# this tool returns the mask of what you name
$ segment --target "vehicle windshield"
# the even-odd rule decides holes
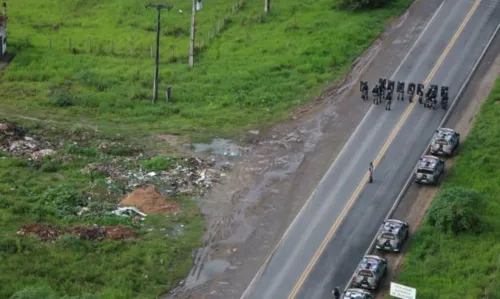
[[[433,170],[427,169],[419,169],[418,168],[417,173],[428,174],[433,174]]]
[[[373,277],[373,275],[371,271],[369,270],[360,270],[359,272],[358,270],[358,275],[360,276],[369,277]]]

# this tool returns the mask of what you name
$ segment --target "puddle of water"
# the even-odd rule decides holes
[[[199,143],[193,144],[195,152],[203,152],[208,151],[215,155],[226,156],[240,156],[243,148],[235,144],[231,140],[220,138],[214,138],[210,144]]]
[[[201,270],[198,278],[192,277],[188,277],[186,284],[186,288],[192,288],[203,284],[209,280],[215,275],[222,273],[232,265],[228,261],[220,259],[215,259],[210,261],[209,261],[203,265],[203,269]]]

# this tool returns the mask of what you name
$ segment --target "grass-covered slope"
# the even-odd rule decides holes
[[[334,0],[307,0],[273,1],[271,13],[264,17],[262,1],[247,0],[238,13],[230,14],[226,28],[198,54],[195,70],[189,70],[187,64],[190,12],[190,1],[170,1],[176,8],[162,16],[161,102],[154,106],[150,103],[153,74],[153,60],[149,56],[151,43],[156,39],[154,31],[156,12],[144,8],[144,2],[138,0],[116,1],[76,1],[60,0],[54,5],[53,1],[40,1],[20,0],[11,2],[9,8],[9,45],[21,51],[5,74],[0,92],[1,104],[4,109],[41,116],[61,117],[127,124],[136,129],[152,128],[173,133],[204,134],[208,132],[229,133],[251,126],[282,119],[290,108],[304,103],[334,79],[347,71],[355,58],[362,53],[381,32],[389,20],[403,11],[412,0],[395,0],[388,8],[354,13],[336,10]],[[234,3],[230,0],[204,2],[203,10],[198,14],[199,32],[203,38]],[[164,88],[171,84],[175,105],[164,104]],[[183,56],[179,62],[170,63],[171,45],[175,46],[175,55]],[[68,50],[69,38],[80,53],[75,55]],[[94,52],[88,53],[89,39]],[[110,54],[112,42],[116,55]],[[53,46],[49,50],[49,37]],[[129,56],[132,47],[134,57]]]
[[[470,188],[481,192],[487,197],[488,207],[485,214],[479,215],[482,222],[481,227],[481,232],[469,233],[462,233],[455,235],[441,233],[426,221],[417,232],[412,242],[410,250],[404,261],[404,266],[399,276],[399,283],[417,288],[417,298],[428,299],[487,298],[500,298],[500,162],[500,78],[488,100],[484,103],[480,113],[475,120],[474,126],[463,145],[460,154],[452,167],[451,171],[443,186],[444,190],[456,187]]]

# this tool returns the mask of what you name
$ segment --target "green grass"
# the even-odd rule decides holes
[[[156,215],[148,216],[143,225],[135,224],[127,218],[112,217],[103,212],[114,209],[123,195],[115,190],[108,188],[102,175],[95,174],[92,184],[89,175],[81,174],[80,169],[90,162],[106,161],[131,154],[124,146],[115,146],[108,155],[99,151],[98,145],[104,136],[79,134],[75,133],[38,125],[35,132],[52,141],[64,142],[55,157],[38,162],[12,157],[0,152],[0,240],[0,298],[10,298],[14,293],[22,290],[36,295],[21,298],[47,298],[29,288],[44,287],[57,298],[64,295],[77,296],[87,293],[95,294],[101,298],[153,298],[176,286],[186,275],[191,267],[193,250],[200,246],[204,223],[195,202],[186,198],[171,198],[181,204],[181,212],[175,216]],[[136,228],[139,238],[137,242],[109,241],[95,243],[84,241],[74,237],[64,237],[54,243],[43,243],[31,237],[20,237],[16,235],[23,223],[42,222],[64,227],[80,224],[114,225],[119,224]],[[74,214],[80,204],[87,202],[88,194],[92,194],[91,206],[92,212],[80,217]],[[176,233],[180,225],[184,225],[182,234]],[[70,132],[75,138],[69,141]],[[87,142],[80,136],[87,136]],[[163,168],[156,162],[156,168]],[[145,159],[138,164],[146,163]]]
[[[334,0],[306,0],[274,1],[270,15],[262,16],[263,2],[254,0],[247,0],[240,12],[230,15],[228,23],[220,35],[197,53],[195,70],[189,70],[187,62],[190,1],[173,0],[174,9],[163,15],[162,59],[160,93],[162,102],[155,105],[150,103],[153,74],[153,61],[149,56],[150,45],[154,40],[155,11],[145,9],[142,1],[135,0],[98,2],[75,0],[43,1],[18,0],[9,5],[10,22],[8,27],[10,47],[19,50],[19,54],[12,63],[4,76],[0,94],[3,110],[32,115],[76,121],[88,121],[103,125],[111,123],[120,125],[111,127],[142,132],[149,130],[175,134],[199,135],[232,134],[246,128],[263,126],[286,118],[291,109],[307,102],[329,84],[347,71],[356,57],[360,55],[381,32],[389,20],[403,12],[412,0],[395,0],[388,8],[354,13],[336,10]],[[234,1],[228,0],[204,3],[203,11],[198,13],[200,32],[203,36],[223,17]],[[175,106],[164,103],[164,87],[171,85]],[[175,45],[175,55],[182,56],[180,61],[171,64],[170,45]],[[74,55],[68,52],[69,38],[82,54]],[[87,54],[89,38],[94,48],[104,47]],[[117,56],[109,54],[111,39],[117,52]],[[136,57],[128,57],[131,46],[137,49]],[[52,40],[52,49],[48,48],[49,36]],[[166,32],[178,32],[177,37]]]
[[[471,188],[483,193],[488,198],[488,208],[486,213],[480,216],[484,227],[482,233],[465,233],[454,235],[441,233],[425,222],[413,238],[410,250],[405,258],[403,269],[399,276],[398,282],[416,288],[418,298],[426,299],[485,298],[500,298],[500,166],[500,79],[498,79],[496,85],[489,98],[483,106],[467,139],[462,146],[461,152],[453,166],[449,175],[442,188],[462,187]]]

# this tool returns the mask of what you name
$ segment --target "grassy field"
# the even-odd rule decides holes
[[[3,110],[40,117],[46,117],[101,124],[120,124],[111,128],[142,131],[153,130],[175,134],[202,135],[229,134],[251,127],[256,127],[286,118],[290,109],[308,101],[330,83],[348,70],[353,61],[381,32],[390,19],[403,11],[412,0],[396,0],[388,8],[354,13],[336,10],[333,0],[308,0],[274,1],[270,15],[262,16],[263,2],[253,0],[245,1],[240,12],[228,14],[227,26],[197,54],[195,70],[189,70],[187,63],[190,5],[189,1],[171,0],[176,8],[163,15],[161,82],[162,102],[155,105],[150,104],[154,60],[150,58],[150,46],[154,39],[155,11],[144,8],[143,1],[134,0],[101,2],[76,0],[42,1],[20,0],[9,3],[9,47],[20,52],[4,75],[0,96]],[[200,40],[225,16],[233,4],[234,0],[219,0],[205,3],[202,11],[198,13]],[[175,105],[164,104],[164,88],[171,85]],[[69,50],[69,39],[80,54],[74,55]],[[172,63],[171,45],[178,60]],[[89,40],[93,52],[89,53]],[[111,54],[111,44],[116,54]]]
[[[500,148],[500,79],[498,79],[495,87],[489,98],[485,103],[475,121],[474,126],[463,145],[460,154],[452,167],[451,172],[443,185],[443,189],[458,187],[471,188],[481,192],[487,197],[488,203],[487,213],[480,215],[483,225],[483,231],[479,233],[464,233],[456,235],[451,235],[441,233],[425,222],[413,238],[410,250],[404,261],[404,266],[399,276],[398,282],[417,288],[418,298],[430,299],[481,298],[500,298],[500,169],[500,157],[498,149]]]
[[[0,152],[0,224],[0,298],[9,298],[16,292],[24,290],[23,296],[15,298],[58,298],[62,295],[78,296],[87,293],[104,298],[153,298],[174,287],[188,272],[192,264],[193,250],[201,245],[200,241],[204,230],[204,222],[194,201],[185,197],[169,197],[180,205],[180,212],[176,215],[149,215],[144,222],[135,222],[130,219],[109,215],[123,196],[127,181],[109,181],[108,176],[98,171],[91,176],[79,171],[90,163],[106,164],[117,159],[131,159],[129,163],[121,162],[125,169],[132,169],[139,164],[159,171],[173,166],[156,159],[151,161],[145,157],[136,159],[136,149],[130,147],[125,140],[113,139],[84,130],[64,130],[25,121],[25,125],[32,128],[26,136],[35,136],[54,145],[57,151],[54,156],[32,161]],[[113,240],[98,242],[83,240],[75,235],[64,236],[51,242],[42,242],[32,237],[21,237],[16,234],[24,224],[40,223],[70,228],[79,225],[119,225],[137,232],[137,237],[132,241]],[[100,146],[104,142],[113,145],[104,153]],[[81,216],[76,212],[85,206],[90,210]],[[0,144],[4,142],[5,135],[0,134]],[[43,287],[42,291],[28,289]]]
[[[352,62],[381,32],[389,20],[403,11],[412,0],[397,0],[385,9],[353,13],[335,10],[335,0],[274,1],[270,15],[262,16],[263,2],[251,0],[240,2],[238,12],[228,13],[234,4],[234,0],[219,0],[206,3],[198,16],[199,36],[206,41],[198,50],[195,70],[190,70],[187,65],[190,1],[171,0],[174,10],[163,14],[162,26],[161,88],[172,85],[175,104],[150,103],[153,69],[150,47],[154,41],[155,11],[145,9],[143,0],[106,1],[61,0],[51,1],[16,0],[9,2],[9,49],[18,55],[2,75],[0,85],[0,112],[12,119],[16,115],[36,117],[42,121],[22,121],[34,134],[50,142],[58,152],[54,156],[32,161],[2,152],[0,159],[0,266],[0,298],[6,298],[23,289],[19,298],[57,298],[64,295],[77,296],[87,293],[104,298],[152,298],[172,288],[187,274],[192,262],[193,249],[199,246],[203,230],[203,221],[193,200],[182,196],[171,198],[182,207],[176,216],[148,216],[143,225],[108,215],[123,196],[125,186],[110,182],[104,173],[84,174],[80,170],[90,163],[106,164],[121,158],[124,173],[140,164],[155,171],[172,167],[172,160],[137,158],[127,145],[143,143],[132,140],[154,132],[186,135],[192,137],[234,134],[243,129],[262,126],[286,118],[290,109],[306,102],[349,69]],[[25,223],[39,222],[69,229],[77,225],[119,225],[137,231],[138,239],[132,242],[118,241],[88,242],[70,235],[50,242],[15,235]],[[208,33],[224,16],[228,19],[216,38],[207,41]],[[104,152],[100,146],[103,141],[121,143]],[[99,126],[100,133],[90,132],[77,124]],[[83,206],[91,207],[91,212],[82,217],[76,213]],[[10,136],[0,134],[2,144]]]

